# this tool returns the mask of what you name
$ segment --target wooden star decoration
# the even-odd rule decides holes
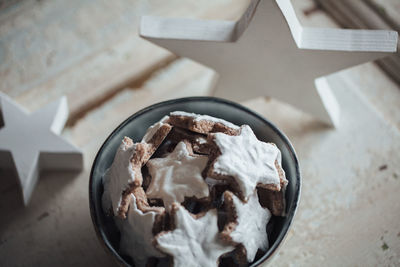
[[[2,122],[3,126],[0,130],[0,168],[14,168],[21,188],[24,204],[28,204],[37,181],[40,170],[54,170],[58,169],[67,170],[81,170],[83,166],[83,157],[80,150],[59,136],[65,124],[68,117],[68,109],[66,96],[30,114],[6,95],[0,92],[0,105]]]
[[[317,28],[303,27],[297,17],[290,0],[251,0],[247,9],[238,21],[210,20],[145,16],[141,18],[140,36],[180,56],[188,57],[214,69],[220,76],[214,95],[237,101],[249,99],[259,96],[270,96],[286,102],[302,110],[331,125],[338,126],[340,114],[339,106],[324,76],[331,74],[340,70],[379,58],[396,51],[398,35],[396,31],[384,30],[360,30]]]

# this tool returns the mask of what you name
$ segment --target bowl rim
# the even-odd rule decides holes
[[[288,150],[291,158],[295,166],[296,184],[294,195],[293,204],[286,215],[289,221],[286,226],[282,229],[273,245],[269,247],[266,253],[259,259],[250,266],[257,266],[269,259],[271,259],[280,246],[284,242],[297,211],[301,195],[301,187],[302,183],[301,178],[300,167],[294,147],[284,133],[270,121],[254,111],[235,102],[220,98],[208,96],[195,96],[193,97],[185,97],[168,100],[156,103],[146,107],[136,112],[121,123],[110,133],[97,152],[92,164],[89,182],[89,204],[91,219],[97,236],[104,249],[116,259],[120,265],[131,266],[123,259],[106,238],[104,230],[99,227],[100,223],[98,219],[98,214],[96,213],[94,192],[92,191],[94,169],[97,164],[99,156],[110,139],[129,123],[143,114],[163,106],[179,103],[199,101],[221,103],[231,106],[257,118],[270,127],[281,139]]]

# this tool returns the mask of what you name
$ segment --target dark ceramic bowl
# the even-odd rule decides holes
[[[284,239],[289,229],[299,203],[301,180],[298,162],[295,151],[287,138],[279,129],[266,119],[254,112],[238,104],[221,99],[210,97],[191,97],[167,101],[152,105],[132,115],[114,130],[104,143],[97,154],[92,167],[89,185],[89,200],[92,220],[97,234],[104,247],[116,260],[122,266],[133,266],[132,262],[118,253],[120,235],[111,217],[106,217],[102,209],[101,197],[103,192],[102,177],[107,168],[111,165],[116,151],[124,136],[129,136],[135,141],[140,141],[148,127],[173,111],[184,111],[209,115],[224,119],[238,125],[246,124],[250,126],[261,141],[274,142],[282,152],[282,164],[289,182],[286,193],[286,217],[275,217],[273,227],[269,237],[270,247],[267,252],[257,258],[250,266],[256,266],[270,259]]]

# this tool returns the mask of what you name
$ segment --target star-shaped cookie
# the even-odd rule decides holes
[[[210,167],[208,171],[208,177],[219,179],[233,179],[239,188],[241,195],[245,200],[254,193],[256,186],[264,187],[278,191],[281,190],[281,180],[288,182],[284,178],[284,173],[281,167],[281,154],[279,149],[273,144],[259,141],[251,129],[248,125],[243,125],[240,130],[240,134],[236,136],[231,136],[221,133],[210,134],[211,141],[215,144],[217,151],[210,159]]]
[[[214,132],[222,132],[226,134],[232,135],[236,135],[239,129],[239,126],[225,120],[207,115],[203,115],[181,111],[175,111],[171,112],[169,117],[168,122],[172,125],[179,127],[184,128],[197,133],[206,134]]]
[[[221,236],[226,240],[236,245],[241,244],[245,247],[247,262],[252,262],[254,259],[258,249],[265,251],[268,249],[268,238],[266,230],[266,227],[271,217],[270,211],[266,208],[262,208],[258,200],[258,197],[256,192],[250,196],[247,203],[243,202],[230,191],[226,191],[224,194],[224,201],[227,211],[229,223],[225,226]]]
[[[173,151],[164,158],[155,158],[148,161],[147,166],[152,179],[146,193],[149,198],[158,198],[162,199],[167,210],[168,210],[173,202],[182,203],[185,199],[185,197],[195,197],[199,199],[209,197],[209,189],[201,174],[206,166],[208,159],[208,157],[200,155],[191,155],[191,148],[189,143],[179,142]]]
[[[155,248],[152,242],[154,237],[152,231],[157,214],[161,214],[154,211],[150,211],[145,213],[138,209],[135,196],[131,194],[129,209],[128,211],[126,220],[122,220],[119,225],[121,233],[120,247],[120,251],[124,254],[131,256],[136,266],[145,266],[148,258],[151,257],[161,257],[165,256]]]
[[[160,233],[156,237],[156,246],[162,251],[173,256],[174,265],[175,267],[186,266],[217,266],[220,256],[228,252],[232,251],[234,247],[223,243],[219,236],[217,221],[217,209],[210,209],[204,216],[196,219],[183,207],[177,203],[172,204],[172,214],[176,227],[173,231]]]
[[[148,130],[140,143],[134,143],[133,140],[128,137],[124,137],[121,144],[116,153],[112,165],[106,172],[103,178],[104,191],[103,198],[103,207],[107,210],[112,209],[114,214],[124,218],[129,207],[130,199],[130,193],[133,193],[134,189],[142,185],[143,179],[141,168],[146,163],[166,137],[172,128],[169,124],[163,123],[163,120],[152,125]]]
[[[128,205],[120,205],[123,201],[123,193],[132,186],[140,186],[143,179],[141,171],[141,159],[146,153],[146,148],[145,144],[141,143],[134,144],[132,140],[128,137],[124,137],[115,155],[114,160],[110,168],[106,172],[103,178],[104,189],[103,200],[103,206],[107,209],[112,208],[114,216],[121,214],[121,206],[128,208]]]

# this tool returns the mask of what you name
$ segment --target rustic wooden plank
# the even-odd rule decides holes
[[[400,33],[400,2],[396,0],[365,0],[367,4],[377,12],[384,21],[394,29]],[[395,58],[386,60],[381,60],[377,62],[382,68],[388,72],[389,76],[393,77],[394,80],[398,83],[400,83],[400,76],[399,72],[400,68],[400,54],[399,56],[400,44],[398,47],[398,51]]]
[[[390,23],[381,15],[388,17],[388,15],[381,10],[391,10],[396,5],[390,1],[386,2],[385,9],[375,1],[369,1],[370,5],[366,1],[352,0],[316,0],[333,18],[337,20],[340,25],[346,28],[356,28],[379,29],[385,29],[392,28],[397,31],[400,31],[400,27],[397,27],[394,23]],[[398,83],[400,83],[400,54],[397,52],[396,54],[376,61],[379,66],[391,77]],[[400,11],[391,11],[392,17],[394,12],[399,15]],[[400,50],[400,44],[398,44],[398,51]]]
[[[204,18],[234,19],[246,5],[246,1],[228,0],[221,0],[205,3],[191,0],[184,3],[180,1],[136,1],[132,2],[120,1],[98,1],[86,0],[77,2],[69,1],[46,1],[34,4],[31,0],[16,7],[12,12],[8,10],[0,12],[0,50],[0,90],[7,93],[32,110],[64,94],[68,95],[72,117],[78,116],[129,85],[142,80],[152,72],[175,59],[170,53],[147,43],[137,36],[139,16],[146,13],[165,14],[180,16],[196,16]],[[229,8],[234,1],[234,8]]]
[[[67,95],[72,118],[73,118],[101,102],[124,88],[157,70],[176,59],[174,55],[150,45],[145,41],[133,36],[109,49],[89,59],[82,62],[79,66],[64,71],[60,75],[50,79],[44,83],[17,96],[16,100],[22,103],[30,109],[35,109],[47,103],[61,95]],[[78,72],[84,74],[79,76]],[[134,47],[138,49],[131,49]]]
[[[382,17],[398,31],[400,28],[400,2],[396,0],[363,0],[365,1],[371,5]]]

